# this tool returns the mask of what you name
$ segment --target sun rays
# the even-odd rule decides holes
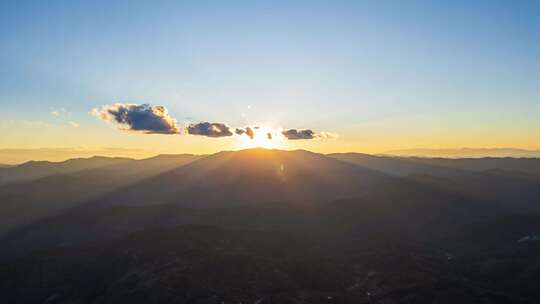
[[[264,126],[253,127],[253,136],[251,137],[245,134],[238,136],[238,148],[242,149],[249,148],[254,148],[258,147],[274,149],[272,148],[282,148],[284,145],[285,139],[280,130]]]

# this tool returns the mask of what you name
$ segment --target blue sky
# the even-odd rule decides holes
[[[179,122],[219,121],[235,125],[264,124],[332,131],[340,134],[340,142],[333,144],[347,150],[365,147],[369,151],[406,147],[395,132],[409,139],[411,146],[464,146],[476,142],[471,134],[484,138],[479,144],[485,146],[503,146],[540,147],[540,1],[384,1],[13,1],[3,1],[0,5],[0,122],[11,122],[7,128],[11,135],[0,135],[0,147],[59,145],[58,137],[70,138],[66,145],[84,145],[84,136],[95,146],[97,138],[105,138],[104,145],[145,145],[134,140],[122,141],[110,128],[87,113],[94,107],[115,102],[147,103],[165,106]],[[57,129],[43,133],[44,140],[35,142],[29,134],[33,125],[14,127],[13,121],[44,122]],[[65,109],[69,115],[66,119],[82,126],[76,130],[60,123],[49,113],[55,109]],[[447,136],[447,145],[435,139]]]

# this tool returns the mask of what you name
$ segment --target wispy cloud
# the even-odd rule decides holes
[[[70,114],[65,108],[59,108],[57,109],[51,108],[50,114],[56,117],[71,115]]]
[[[327,132],[321,132],[317,134],[316,133],[316,137],[323,140],[335,140],[339,138],[339,134],[335,133]]]
[[[49,123],[42,121],[19,120],[18,120],[9,120],[4,122],[1,124],[5,124],[7,126],[17,126],[36,127],[40,127],[47,128],[51,126]]]
[[[68,124],[73,127],[76,128],[78,128],[80,126],[77,122],[71,121],[69,121]]]

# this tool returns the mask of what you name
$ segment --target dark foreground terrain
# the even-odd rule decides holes
[[[0,293],[3,303],[384,303],[540,303],[540,159],[470,159],[456,160],[382,157],[360,154],[321,155],[305,151],[282,151],[257,149],[204,156],[172,155],[143,160],[93,158],[61,163],[28,163],[20,166],[0,168],[0,236]]]

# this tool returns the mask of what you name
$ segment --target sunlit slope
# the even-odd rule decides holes
[[[288,151],[257,149],[250,149],[233,152],[221,152],[199,160],[188,165],[141,182],[116,192],[103,199],[109,204],[132,204],[136,205],[168,203],[175,203],[185,206],[195,207],[226,206],[281,201],[304,203],[325,202],[330,200],[358,196],[387,182],[392,179],[382,173],[346,163],[323,155],[305,151]]]

